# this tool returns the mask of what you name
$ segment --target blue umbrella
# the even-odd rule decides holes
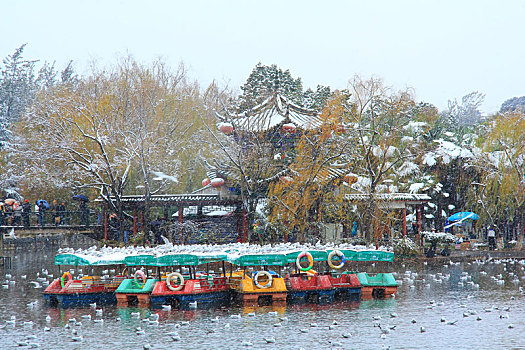
[[[76,200],[82,201],[89,202],[89,198],[83,195],[79,195],[81,194],[77,195],[75,195],[74,194],[73,199]]]
[[[472,212],[459,212],[454,214],[448,218],[448,221],[459,221],[464,219],[471,220],[478,220],[479,218],[480,217],[476,214]]]
[[[40,207],[44,207],[45,209],[49,209],[50,207],[50,206],[46,200],[40,199],[36,201],[36,204]]]

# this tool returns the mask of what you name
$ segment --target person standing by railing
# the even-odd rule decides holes
[[[25,199],[23,204],[22,205],[22,215],[23,225],[26,229],[27,228],[30,226],[30,221],[31,205],[28,199]]]
[[[85,201],[83,200],[81,200],[79,205],[81,214],[81,225],[89,226],[89,210]]]
[[[488,231],[487,236],[489,243],[489,250],[495,250],[496,248],[496,234],[494,229],[490,226]]]
[[[66,210],[64,201],[62,201],[57,207],[57,214],[59,218],[59,223],[60,225],[64,225],[65,223],[65,212]]]

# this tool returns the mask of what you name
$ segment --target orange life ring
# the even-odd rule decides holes
[[[65,272],[62,276],[60,280],[61,284],[61,288],[65,288],[64,287],[66,283],[65,280],[67,276],[68,282],[72,281],[72,276],[70,272]]]

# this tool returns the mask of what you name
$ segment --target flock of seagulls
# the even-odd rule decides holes
[[[400,285],[400,294],[405,296],[405,301],[410,299],[410,293],[435,288],[451,288],[460,291],[461,298],[458,305],[450,305],[450,301],[436,300],[428,300],[424,317],[406,315],[401,305],[393,311],[392,307],[382,314],[380,308],[377,315],[371,315],[371,331],[366,332],[366,336],[376,336],[386,342],[402,329],[428,336],[435,334],[437,327],[460,327],[487,322],[500,322],[502,327],[512,330],[517,327],[512,321],[513,300],[525,293],[522,286],[525,281],[525,260],[511,259],[482,259],[462,263],[469,267],[463,271],[460,263],[449,261],[438,269],[431,269],[426,265],[416,271],[406,270],[394,274]],[[241,346],[258,348],[263,344],[277,344],[286,342],[286,338],[280,334],[301,334],[329,332],[330,336],[325,339],[326,345],[332,348],[342,348],[350,346],[349,338],[362,336],[362,332],[351,329],[335,320],[319,319],[315,322],[304,322],[290,321],[289,317],[274,311],[260,311],[256,312],[232,313],[198,320],[199,328],[205,330],[207,334],[220,333],[220,329],[242,329],[243,320],[255,319],[266,325],[267,329],[259,334],[254,334],[248,339],[241,342]],[[49,315],[40,321],[37,311],[43,309],[40,297],[41,290],[26,294],[33,296],[38,295],[37,299],[26,301],[27,311],[33,319],[18,320],[16,315],[6,315],[7,319],[0,318],[0,339],[3,331],[15,328],[22,329],[21,333],[30,333],[15,341],[18,347],[38,348],[42,346],[42,337],[38,332],[62,332]],[[129,322],[135,322],[133,332],[145,349],[155,349],[148,341],[148,336],[156,334],[158,326],[171,327],[167,334],[170,340],[176,342],[184,342],[189,337],[186,333],[195,333],[189,321],[161,321],[158,312],[152,312],[144,318],[144,312],[129,311]],[[75,317],[67,318],[63,330],[67,332],[69,341],[75,343],[84,342],[87,335],[84,330],[91,326],[102,325],[106,322],[120,322],[121,318],[108,314],[97,304],[91,304],[88,310],[78,311]],[[46,269],[41,269],[33,279],[25,275],[17,277],[7,273],[2,288],[8,289],[14,286],[30,289],[42,289],[55,277]],[[506,288],[513,291],[503,305],[481,306],[478,292],[480,288]],[[177,313],[170,305],[164,305],[160,312]],[[104,272],[112,275],[113,271],[109,270]],[[191,308],[197,308],[196,302]],[[88,332],[99,332],[94,329]]]

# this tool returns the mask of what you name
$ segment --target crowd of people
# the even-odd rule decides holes
[[[21,201],[11,198],[5,198],[0,201],[0,226],[22,226],[26,227],[35,226],[40,226],[40,227],[52,225],[56,226],[71,225],[72,220],[77,224],[89,226],[89,210],[86,201],[80,201],[77,209],[72,211],[67,209],[66,201],[53,200],[50,206],[46,200],[36,200],[33,205],[27,198]]]

